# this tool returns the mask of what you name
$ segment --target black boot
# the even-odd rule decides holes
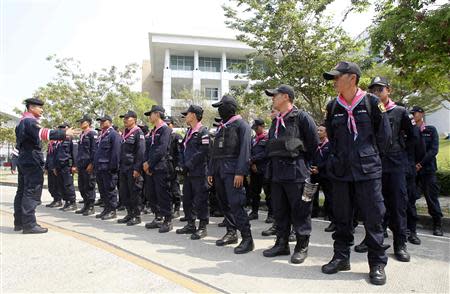
[[[80,209],[75,211],[75,214],[83,214],[88,208],[89,207],[87,203],[83,203],[83,207]]]
[[[180,207],[181,206],[177,205],[175,207],[174,205],[174,210],[172,214],[172,219],[175,219],[180,217],[180,211],[179,213]]]
[[[198,240],[203,238],[207,236],[207,228],[208,220],[200,220],[199,226],[197,230],[192,234],[190,238],[193,240]]]
[[[421,244],[421,240],[418,237],[416,232],[410,232],[409,236],[408,237],[408,241],[411,243],[415,245],[419,245]]]
[[[62,202],[59,200],[55,200],[53,201],[49,204],[46,205],[46,207],[53,208],[57,207],[61,207],[62,206]]]
[[[384,285],[386,282],[386,276],[384,268],[386,266],[381,264],[379,265],[375,265],[370,267],[370,271],[369,275],[370,279],[370,282],[375,285]]]
[[[409,262],[410,260],[410,255],[407,251],[407,247],[406,244],[401,244],[403,245],[395,246],[394,247],[394,253],[397,260],[403,262]]]
[[[365,242],[365,240],[363,240],[360,244],[355,246],[354,248],[355,252],[361,253],[365,253],[368,252],[368,247]]]
[[[224,218],[222,222],[220,223],[218,223],[218,227],[226,227],[227,226],[227,222],[225,218]]]
[[[127,212],[126,216],[116,221],[120,224],[126,224],[133,216],[131,210],[127,208]]]
[[[173,229],[173,225],[171,219],[171,217],[166,217],[165,216],[164,221],[158,231],[160,233],[166,233],[172,230]]]
[[[117,217],[116,212],[116,211],[114,208],[113,210],[109,210],[101,219],[103,220],[107,220],[114,219]]]
[[[263,256],[266,257],[273,257],[285,255],[290,255],[290,250],[288,240],[285,238],[281,238],[277,237],[277,238],[274,245],[270,248],[263,251]]]
[[[137,225],[137,224],[141,223],[141,219],[139,215],[134,215],[136,216],[133,216],[127,221],[126,225],[129,226]]]
[[[145,224],[145,228],[148,229],[153,229],[160,228],[162,224],[163,220],[162,217],[156,216],[154,220],[152,222],[148,223]]]
[[[441,218],[435,218],[437,219],[433,219],[433,235],[438,236],[443,236],[442,223]]]
[[[186,217],[184,217],[186,216],[182,217],[179,219],[181,222],[185,222],[188,221]]]
[[[103,206],[103,201],[101,198],[97,200],[94,204],[96,206]]]
[[[231,229],[229,229],[225,235],[220,239],[216,241],[216,246],[224,246],[230,244],[234,244],[238,242],[238,237],[235,230]]]
[[[22,231],[23,230],[23,226],[21,225],[14,225],[14,231],[18,232],[16,231]]]
[[[192,234],[196,232],[195,220],[189,220],[188,222],[183,228],[179,229],[176,230],[176,234]]]
[[[256,211],[252,211],[248,216],[249,220],[257,220],[259,216],[258,217],[258,212]]]
[[[326,274],[334,274],[340,271],[348,271],[351,269],[349,260],[347,259],[342,259],[334,258],[333,256],[333,258],[329,263],[322,266],[322,272]]]
[[[75,211],[77,209],[77,205],[75,201],[70,201],[66,202],[66,204],[61,210],[65,212],[71,211]]]
[[[291,257],[291,263],[296,264],[298,264],[303,263],[306,258],[307,258],[309,241],[310,236],[308,235],[302,235],[296,234],[297,241],[296,246],[295,246],[293,255]]]
[[[240,243],[237,247],[234,248],[234,253],[237,254],[244,254],[254,250],[254,242],[250,231],[246,232],[241,232],[241,235],[242,239]]]
[[[108,211],[105,207],[102,212],[96,215],[95,216],[95,217],[100,219],[109,212]]]
[[[274,222],[274,220],[273,216],[269,214],[266,219],[265,222],[265,223],[269,223],[267,224],[272,223]]]
[[[274,222],[271,227],[261,232],[262,236],[269,236],[276,235],[277,229],[276,231],[276,226],[275,222]]]
[[[82,215],[85,216],[96,214],[95,213],[94,203],[93,202],[89,202],[91,203],[88,203],[88,207],[86,211],[85,212],[84,211]]]
[[[46,228],[44,228],[39,225],[35,225],[34,227],[30,228],[24,228],[22,232],[24,234],[36,234],[47,233],[48,231],[48,229]]]
[[[68,207],[69,207],[70,203],[69,201],[65,201],[63,206],[58,209],[62,211],[65,209]]]
[[[323,230],[326,232],[334,232],[336,229],[336,225],[332,222],[331,221],[328,227]]]

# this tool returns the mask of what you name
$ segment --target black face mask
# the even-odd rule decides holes
[[[228,104],[222,104],[218,109],[219,114],[221,118],[225,121],[226,121],[232,116],[236,113],[236,108],[234,105]]]

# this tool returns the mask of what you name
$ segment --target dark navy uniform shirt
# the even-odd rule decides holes
[[[97,149],[97,131],[90,129],[85,133],[81,134],[80,139],[78,143],[78,152],[77,156],[76,163],[78,169],[85,169],[89,164],[93,164],[94,162],[95,153]]]
[[[180,165],[185,173],[189,176],[206,176],[207,172],[207,167],[209,147],[209,135],[208,130],[205,126],[201,126],[199,130],[192,133],[188,140],[190,130],[189,128],[181,144],[180,157]]]
[[[130,131],[126,129],[122,137],[122,141],[120,159],[120,172],[126,172],[132,170],[136,171],[141,172],[144,160],[145,150],[145,142],[144,135],[142,131],[139,127],[134,128],[136,129]]]
[[[98,144],[97,151],[94,157],[94,167],[96,171],[106,171],[117,172],[119,169],[119,163],[121,144],[121,136],[111,127],[104,131],[98,138]]]
[[[152,173],[165,173],[169,172],[169,152],[171,137],[172,130],[165,123],[158,128],[154,128],[149,134],[147,142],[146,151],[146,155],[145,157],[150,169],[149,172]]]
[[[77,155],[78,144],[71,139],[70,138],[66,138],[66,140],[56,142],[55,157],[55,164],[57,168],[61,168],[71,166],[75,166],[75,159]]]
[[[426,125],[424,129],[421,132],[422,137],[425,144],[425,155],[421,158],[419,162],[422,166],[422,168],[419,172],[419,174],[428,174],[436,172],[437,170],[436,156],[437,156],[439,149],[439,136],[437,131],[434,126]]]
[[[317,166],[319,172],[318,174],[318,178],[327,178],[327,164],[329,157],[331,153],[331,145],[329,141],[328,140],[324,142],[319,144],[317,148],[311,165],[313,166]]]
[[[266,148],[268,140],[268,134],[266,133],[259,138],[256,136],[252,139],[251,156],[251,160],[250,158],[251,164],[256,164],[257,174],[265,174],[268,162],[268,158],[266,152]]]

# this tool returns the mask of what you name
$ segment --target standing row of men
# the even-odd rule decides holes
[[[322,267],[322,273],[331,274],[350,269],[350,247],[353,243],[354,219],[357,214],[365,224],[366,236],[361,246],[367,250],[371,283],[381,285],[387,281],[384,269],[387,262],[384,228],[388,224],[394,235],[394,254],[399,261],[410,261],[406,246],[407,237],[414,244],[421,243],[415,232],[415,189],[411,186],[416,171],[426,176],[418,178],[428,202],[430,213],[435,221],[434,234],[442,235],[436,180],[431,175],[436,169],[435,159],[437,134],[435,129],[423,124],[423,110],[413,107],[414,119],[409,116],[405,109],[389,99],[390,86],[384,78],[377,77],[372,80],[368,93],[357,87],[362,72],[353,62],[340,62],[334,69],[323,74],[325,79],[334,81],[334,86],[339,96],[328,104],[325,123],[318,128],[309,114],[294,106],[295,94],[291,86],[283,85],[265,92],[271,97],[275,112],[269,132],[265,133],[263,120],[257,119],[252,126],[256,134],[252,141],[250,126],[237,114],[238,104],[232,96],[225,96],[212,106],[217,108],[221,119],[211,141],[207,129],[201,122],[203,114],[202,107],[192,105],[182,113],[189,128],[181,142],[177,158],[173,158],[173,142],[179,141],[165,121],[165,109],[156,105],[145,114],[154,128],[146,135],[136,124],[137,115],[132,110],[121,116],[126,130],[121,135],[112,128],[112,118],[106,115],[99,118],[101,131],[98,136],[90,127],[92,121],[87,115],[79,120],[82,131],[77,149],[63,134],[73,131],[65,125],[57,131],[47,131],[57,142],[50,144],[48,169],[55,178],[57,194],[66,201],[63,210],[72,210],[76,207],[71,172],[78,171],[80,192],[84,200],[84,207],[76,212],[85,215],[94,214],[95,186],[96,180],[105,209],[95,217],[105,220],[116,217],[118,180],[120,198],[127,210],[126,216],[117,222],[129,225],[139,224],[143,193],[156,217],[144,226],[148,229],[158,229],[161,234],[172,230],[173,206],[179,207],[179,203],[173,195],[177,185],[172,175],[177,168],[184,175],[183,196],[183,207],[187,224],[176,234],[190,234],[192,240],[204,238],[207,234],[208,214],[208,185],[214,186],[224,217],[225,235],[215,242],[219,246],[239,243],[238,230],[241,235],[241,243],[233,250],[237,254],[247,253],[255,249],[249,220],[257,218],[260,192],[263,188],[268,197],[269,214],[275,218],[271,230],[277,235],[273,247],[263,251],[265,258],[290,254],[289,237],[292,230],[295,235],[296,245],[290,259],[292,263],[302,263],[307,257],[311,231],[312,189],[318,182],[324,191],[331,224],[327,231],[333,231],[334,255],[330,262]],[[250,193],[252,201],[252,211],[249,216],[245,210],[246,198],[244,178],[250,174]],[[18,127],[18,147],[24,149],[21,123]],[[58,196],[49,206],[53,207],[61,205]],[[72,152],[75,159],[72,163],[65,154]]]

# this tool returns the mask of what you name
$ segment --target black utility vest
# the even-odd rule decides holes
[[[404,135],[401,129],[402,118],[403,116],[404,108],[400,106],[397,106],[391,110],[387,112],[392,132],[392,136],[389,147],[386,153],[393,153],[397,152],[404,151],[405,149]]]
[[[234,122],[229,125],[225,127],[222,127],[215,137],[213,145],[212,156],[213,159],[230,158],[237,158],[239,155],[240,148],[239,127],[238,129],[239,123]]]
[[[304,154],[305,148],[302,140],[300,139],[301,137],[299,126],[299,117],[300,111],[297,109],[293,109],[284,119],[285,128],[280,125],[278,131],[278,138],[275,138],[275,124],[274,122],[269,132],[269,141],[267,145],[268,153],[268,157],[281,157],[296,158]]]

